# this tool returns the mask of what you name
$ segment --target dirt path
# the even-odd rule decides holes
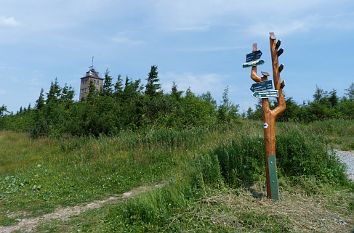
[[[45,214],[45,215],[33,218],[23,219],[17,224],[12,226],[0,226],[0,233],[10,233],[15,231],[28,232],[32,232],[41,223],[53,220],[60,220],[64,221],[69,219],[70,217],[77,216],[84,212],[89,210],[101,208],[103,205],[117,203],[121,201],[138,195],[164,186],[164,184],[156,184],[158,185],[145,186],[141,186],[133,189],[120,195],[116,196],[112,196],[103,200],[97,200],[90,203],[74,206],[63,208],[58,208],[52,213]]]

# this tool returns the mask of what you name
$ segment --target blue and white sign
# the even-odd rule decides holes
[[[260,91],[269,90],[273,89],[273,84],[272,80],[269,80],[265,81],[257,83],[252,84],[251,88],[249,89],[253,92]]]
[[[278,96],[278,90],[267,90],[263,91],[257,91],[253,93],[253,96],[259,98],[263,99],[264,98],[270,98],[272,97],[277,98]]]

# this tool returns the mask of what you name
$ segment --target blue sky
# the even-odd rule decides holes
[[[244,110],[258,102],[249,89],[253,81],[250,78],[250,69],[243,69],[242,64],[245,60],[245,55],[251,51],[252,43],[257,42],[258,48],[262,50],[265,63],[259,70],[271,72],[271,63],[269,49],[269,32],[273,31],[280,40],[285,51],[279,60],[286,65],[281,76],[286,82],[285,92],[287,97],[292,97],[299,102],[310,100],[317,85],[326,90],[336,89],[340,97],[354,80],[354,75],[350,70],[354,65],[354,0],[311,0],[283,1],[279,0],[253,1],[225,0],[138,0],[0,0],[0,105],[5,104],[10,111],[16,111],[21,106],[33,105],[39,94],[41,88],[48,90],[51,81],[57,77],[61,85],[68,84],[74,88],[78,100],[80,78],[84,75],[91,63],[91,56],[95,57],[94,66],[102,75],[107,68],[115,79],[118,74],[127,75],[132,78],[145,80],[151,65],[158,65],[160,80],[165,91],[169,91],[174,80],[180,89],[185,91],[189,86],[197,95],[210,90],[215,99],[220,101],[224,87],[229,86],[230,99]]]

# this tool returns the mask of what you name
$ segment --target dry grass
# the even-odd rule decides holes
[[[262,224],[268,224],[268,228],[264,231],[268,231],[270,226],[276,222],[275,225],[283,225],[284,229],[279,232],[352,232],[354,225],[354,213],[349,213],[347,206],[348,202],[342,202],[343,195],[347,198],[354,198],[354,195],[346,192],[333,191],[332,195],[327,197],[319,196],[308,196],[303,193],[296,193],[282,192],[281,200],[277,202],[272,202],[263,196],[259,198],[255,198],[251,192],[244,190],[238,194],[232,193],[220,193],[202,200],[198,203],[199,208],[194,208],[192,212],[195,218],[201,220],[209,222],[216,225],[223,226],[227,229],[233,228],[242,232],[255,232],[262,231]],[[264,222],[260,219],[265,217]],[[251,221],[254,217],[254,222]]]

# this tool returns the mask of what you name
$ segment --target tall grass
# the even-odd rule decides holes
[[[180,175],[179,179],[168,186],[121,205],[109,208],[109,212],[105,217],[105,223],[104,228],[106,232],[121,231],[135,232],[152,231],[157,232],[166,231],[170,232],[177,231],[183,231],[192,225],[184,216],[185,208],[216,190],[230,188],[248,187],[264,179],[265,168],[264,163],[264,147],[263,138],[243,132],[231,142],[220,146],[209,152],[198,157],[187,166],[189,172]],[[299,129],[295,127],[290,127],[282,132],[277,141],[278,172],[281,177],[290,182],[290,185],[297,185],[291,182],[302,180],[305,189],[310,190],[306,185],[313,186],[324,184],[337,188],[353,188],[353,184],[349,182],[345,175],[345,171],[343,165],[339,163],[332,153],[328,153],[328,146],[320,136]],[[261,229],[276,232],[290,232],[289,228],[279,223]],[[214,228],[203,221],[195,230],[201,227],[205,230]],[[249,227],[259,225],[255,218],[252,223]],[[213,230],[223,231],[219,228]],[[253,214],[250,218],[257,216]],[[317,187],[312,187],[313,191]]]
[[[136,186],[168,180],[176,173],[185,173],[185,165],[201,152],[214,147],[216,143],[234,133],[230,130],[226,130],[222,136],[217,129],[194,128],[192,129],[179,131],[167,129],[155,129],[138,133],[130,132],[123,132],[117,137],[102,137],[98,138],[86,137],[55,139],[42,138],[34,140],[24,134],[9,132],[0,132],[0,142],[2,150],[0,150],[0,206],[0,224],[6,222],[5,213],[12,212],[25,211],[28,216],[41,214],[52,211],[57,207],[71,205],[105,197],[110,195],[124,192]]]
[[[121,204],[110,207],[100,223],[88,227],[108,232],[117,231],[133,232],[150,231],[183,231],[188,221],[184,217],[185,209],[217,190],[235,190],[250,186],[255,183],[264,182],[265,177],[264,158],[264,144],[262,134],[262,127],[260,122],[247,121],[240,124],[211,129],[205,128],[186,129],[181,131],[169,129],[153,129],[142,132],[123,132],[115,137],[85,138],[66,138],[58,140],[44,138],[36,140],[29,139],[27,135],[8,132],[0,132],[0,142],[2,149],[0,153],[0,224],[11,224],[15,220],[7,217],[7,213],[25,211],[27,215],[39,215],[60,206],[72,205],[124,192],[134,187],[150,183],[167,182],[167,186]],[[282,189],[296,184],[292,182],[302,179],[304,187],[324,183],[337,188],[353,188],[344,174],[344,168],[328,150],[327,140],[323,140],[322,135],[307,129],[315,126],[307,126],[292,124],[280,124],[278,128],[277,145],[277,159],[279,176],[287,183],[281,183]],[[203,229],[214,229],[210,226]],[[180,227],[178,223],[183,223]]]
[[[309,124],[299,124],[291,122],[283,123],[279,123],[280,135],[283,130],[287,131],[289,128],[297,128],[304,131],[308,132],[311,134],[319,135],[330,145],[343,150],[354,150],[354,127],[353,120],[336,119],[334,120],[316,121]]]
[[[277,143],[277,149],[279,168],[282,174],[293,177],[300,176],[313,177],[322,182],[344,185],[349,185],[345,172],[345,167],[340,162],[321,135],[306,132],[302,129],[300,129],[295,127],[289,128],[285,132],[278,136]]]

